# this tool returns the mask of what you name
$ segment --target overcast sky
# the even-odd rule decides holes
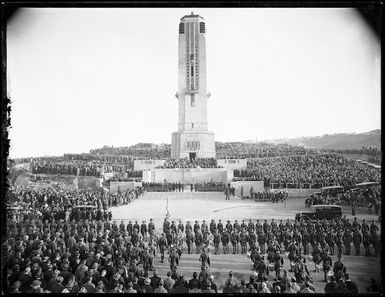
[[[312,136],[344,132],[364,132],[380,128],[380,65],[381,58],[379,41],[353,9],[287,9],[267,8],[227,9],[193,8],[131,9],[32,8],[20,10],[8,24],[7,49],[8,84],[12,102],[10,137],[11,141],[10,158],[87,152],[105,145],[128,146],[140,142],[171,143],[171,133],[177,130],[177,100],[174,96],[177,90],[178,52],[178,26],[180,18],[192,11],[204,17],[206,24],[207,64],[207,86],[211,95],[208,105],[208,130],[215,132],[215,141],[228,141],[261,140],[285,137]]]

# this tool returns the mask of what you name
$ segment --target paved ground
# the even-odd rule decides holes
[[[128,219],[148,222],[153,217],[157,233],[161,232],[162,223],[166,214],[166,207],[168,198],[168,207],[172,220],[192,221],[205,219],[208,221],[222,219],[222,221],[249,219],[271,219],[280,220],[293,219],[296,212],[308,210],[304,205],[304,199],[294,198],[288,201],[286,207],[281,203],[275,204],[268,202],[259,203],[248,200],[243,200],[233,197],[230,201],[224,199],[223,193],[209,192],[159,193],[147,193],[142,197],[128,205],[111,208],[114,220]],[[211,271],[214,275],[217,285],[221,291],[230,270],[234,272],[236,278],[248,280],[251,270],[251,261],[244,255],[239,254],[235,255],[212,255]],[[374,278],[381,282],[381,257],[343,256],[343,262],[347,267],[347,271],[359,287],[359,292],[365,292],[365,288],[369,285],[370,279]],[[199,254],[188,254],[184,251],[178,271],[184,274],[186,279],[190,279],[194,271],[200,272]],[[316,288],[316,292],[324,292],[323,274],[322,269],[320,274],[312,273]],[[155,268],[159,270],[161,277],[165,277],[169,267],[168,263],[160,263],[160,256],[156,255]],[[359,208],[356,213],[359,220],[364,218],[368,220],[377,219],[377,216],[368,214],[366,209]],[[349,208],[344,208],[344,213],[347,217],[352,218]],[[284,266],[288,270],[289,262],[286,256]],[[271,281],[274,276],[274,272],[268,277]],[[334,255],[333,261],[337,259]],[[289,272],[289,276],[294,275]]]

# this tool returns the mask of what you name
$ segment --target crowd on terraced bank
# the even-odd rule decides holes
[[[7,206],[8,209],[7,214],[11,220],[27,220],[31,219],[38,220],[48,220],[52,222],[56,220],[63,220],[67,222],[74,220],[77,222],[84,219],[93,220],[105,220],[111,217],[111,213],[107,211],[109,207],[116,206],[125,205],[138,198],[143,192],[142,188],[138,187],[133,190],[128,190],[123,192],[111,194],[103,189],[94,190],[88,189],[77,190],[48,187],[28,187],[14,186],[8,191]]]
[[[227,158],[237,158],[241,159],[250,158],[263,158],[268,157],[287,156],[304,155],[316,153],[316,150],[306,149],[303,147],[293,146],[286,144],[259,143],[253,143],[231,142],[224,143],[220,142],[216,142],[216,156],[218,159]]]
[[[338,154],[317,154],[315,155],[310,155],[253,159],[248,159],[248,169],[244,170],[234,170],[234,180],[265,180],[267,185],[275,183],[301,184],[299,183],[330,185],[353,186],[358,183],[368,181],[375,181],[379,182],[381,179],[381,173],[380,171]]]
[[[363,245],[366,256],[378,256],[381,250],[381,243],[378,226],[374,223],[358,222],[356,218],[351,222],[345,218],[329,221],[306,222],[302,221],[291,222],[259,220],[218,222],[214,220],[191,223],[177,223],[166,218],[163,223],[163,233],[158,237],[153,220],[125,224],[123,221],[119,224],[109,218],[103,222],[85,219],[78,222],[28,220],[24,222],[12,221],[8,224],[2,270],[2,275],[7,292],[40,293],[38,292],[69,293],[139,292],[143,293],[162,292],[166,293],[215,292],[219,285],[215,281],[211,273],[210,250],[217,254],[241,253],[250,258],[252,266],[250,280],[236,281],[231,271],[223,289],[223,293],[248,292],[274,293],[283,292],[314,291],[313,272],[319,273],[322,267],[326,284],[325,293],[336,292],[357,293],[358,288],[349,282],[349,269],[341,260],[342,253],[359,255]],[[201,273],[193,273],[191,281],[187,282],[178,270],[179,265],[183,260],[183,253],[189,253],[197,253],[197,267],[201,264]],[[159,276],[154,264],[164,261],[167,252],[170,271],[165,275]],[[290,261],[290,271],[283,270],[284,261]],[[274,282],[268,281],[269,273],[274,275]],[[372,284],[367,290],[380,290]],[[335,254],[338,259],[333,263],[331,256]],[[294,276],[289,278],[289,272]]]
[[[215,158],[198,158],[191,160],[187,158],[174,159],[170,158],[165,160],[165,163],[161,166],[156,167],[159,168],[199,168],[197,167],[204,168],[218,168],[217,162]]]
[[[171,144],[163,144],[141,143],[128,147],[113,147],[105,146],[102,148],[90,150],[90,153],[96,155],[123,155],[128,156],[132,158],[143,159],[151,159],[153,160],[170,158],[171,154]]]
[[[32,173],[37,174],[55,174],[89,176],[93,176],[100,177],[104,173],[113,172],[130,174],[133,170],[133,162],[125,163],[111,163],[101,160],[93,160],[89,161],[77,160],[63,160],[58,161],[34,160],[30,163]]]

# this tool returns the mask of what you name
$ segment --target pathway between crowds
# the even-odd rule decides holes
[[[111,208],[113,220],[124,220],[125,224],[130,220],[138,220],[139,224],[144,219],[147,224],[152,217],[156,227],[157,234],[161,233],[162,223],[166,214],[166,207],[168,198],[168,209],[172,220],[182,220],[184,224],[189,219],[193,225],[196,219],[201,225],[203,218],[209,223],[213,218],[217,223],[220,218],[224,223],[229,219],[233,223],[235,219],[240,220],[244,219],[248,221],[251,217],[254,221],[257,219],[270,221],[271,219],[280,220],[294,219],[295,213],[308,210],[304,205],[304,199],[296,198],[290,199],[285,208],[283,203],[274,204],[270,202],[256,202],[249,200],[242,200],[233,196],[230,200],[225,200],[223,193],[213,192],[150,192],[127,205]],[[239,280],[248,280],[251,273],[251,261],[245,255],[239,254],[235,255],[231,254],[225,255],[211,255],[211,270],[220,291],[221,291],[231,269],[234,273],[235,278]],[[352,280],[356,282],[359,288],[359,292],[365,292],[365,288],[370,284],[370,279],[374,278],[381,283],[381,257],[349,256],[344,255],[342,261],[347,267],[347,271],[350,275]],[[186,280],[191,279],[193,271],[200,272],[199,254],[187,254],[185,244],[178,272],[184,275]],[[161,263],[159,253],[155,261],[155,267],[159,272],[160,277],[164,278],[169,270],[169,262]],[[315,282],[316,292],[324,292],[323,271],[319,274],[311,273]],[[369,215],[365,209],[357,209],[357,217],[360,221],[364,219],[377,219],[376,215]],[[285,255],[284,269],[289,270],[289,261]],[[344,208],[344,213],[352,220],[349,208]],[[269,274],[269,280],[273,280],[275,273]],[[364,254],[363,246],[360,254]],[[337,256],[332,256],[334,262]],[[294,276],[289,271],[289,277]],[[309,265],[309,269],[315,268]],[[220,244],[220,253],[222,249]]]

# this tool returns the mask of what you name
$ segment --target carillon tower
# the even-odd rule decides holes
[[[182,17],[179,26],[178,77],[178,91],[176,94],[178,101],[178,132],[172,133],[172,140],[171,157],[176,159],[187,157],[191,159],[200,158],[215,158],[215,148],[214,133],[208,131],[207,116],[207,101],[210,95],[207,91],[206,74],[206,44],[205,35],[206,29],[204,20],[201,16],[192,14]]]

